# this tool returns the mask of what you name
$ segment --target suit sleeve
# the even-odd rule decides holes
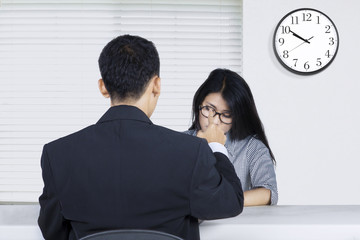
[[[39,197],[40,209],[40,214],[38,220],[38,224],[42,232],[43,236],[46,240],[65,240],[69,239],[69,235],[71,228],[70,223],[64,219],[61,213],[61,205],[57,197],[56,192],[55,186],[46,149],[46,144],[45,146],[42,155],[41,159],[42,175],[44,183],[43,194]]]
[[[205,141],[201,141],[198,155],[192,178],[191,187],[191,197],[190,201],[191,215],[200,219],[206,220],[230,217],[236,216],[242,212],[244,200],[243,193],[240,181],[236,174],[233,165],[225,155],[221,153],[217,153],[213,154]]]

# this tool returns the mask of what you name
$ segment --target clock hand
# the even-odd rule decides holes
[[[310,40],[315,37],[313,36],[309,38],[308,37],[307,42],[310,43],[309,40]]]
[[[303,42],[295,47],[289,51],[289,53],[299,47],[305,43],[305,42],[310,43],[309,40],[310,40],[315,36],[310,37],[312,38],[306,39],[307,40]]]
[[[305,42],[309,43],[310,45],[310,42],[306,39],[302,38],[302,37],[295,33],[291,30],[289,31],[296,37],[304,41]]]

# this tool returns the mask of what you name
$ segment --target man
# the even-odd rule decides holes
[[[173,234],[188,240],[199,239],[198,219],[213,219],[235,216],[242,212],[243,204],[243,195],[240,182],[227,156],[219,152],[213,153],[205,140],[173,131],[153,124],[149,119],[155,109],[161,88],[159,73],[159,59],[157,51],[152,42],[136,36],[125,35],[116,38],[107,44],[100,55],[99,64],[102,77],[99,81],[100,92],[106,97],[111,97],[111,107],[96,124],[70,135],[45,145],[42,153],[41,164],[43,172],[44,190],[39,199],[41,207],[38,222],[45,239],[77,239],[96,232],[117,229],[151,229]],[[201,135],[226,154],[226,148],[218,142],[225,143],[225,135],[211,120],[208,130]]]

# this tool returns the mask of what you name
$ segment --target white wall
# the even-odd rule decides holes
[[[243,49],[243,74],[245,79],[249,84],[253,92],[260,116],[262,120],[277,161],[277,175],[279,191],[279,204],[360,204],[360,177],[358,173],[360,169],[360,141],[359,137],[360,129],[360,79],[358,75],[360,51],[360,33],[359,29],[360,21],[360,1],[356,0],[337,1],[333,0],[244,0],[243,35],[244,40]],[[320,73],[312,76],[302,76],[291,73],[283,68],[277,60],[273,52],[272,43],[273,33],[278,22],[285,14],[295,9],[304,7],[314,8],[324,12],[333,20],[339,31],[340,44],[338,53],[334,61],[327,69]]]

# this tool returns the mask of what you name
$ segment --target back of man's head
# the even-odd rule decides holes
[[[110,95],[112,101],[121,101],[129,99],[136,100],[140,98],[149,82],[154,76],[159,76],[160,63],[158,53],[153,43],[141,37],[128,35],[124,35],[116,38],[109,42],[103,49],[98,60],[101,74],[103,80],[106,88]]]

